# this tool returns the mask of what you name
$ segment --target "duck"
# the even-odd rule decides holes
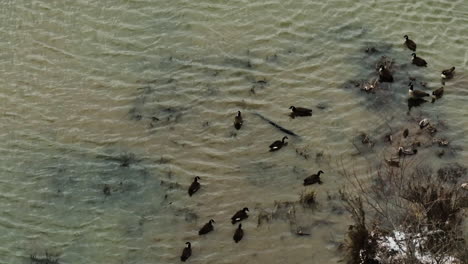
[[[241,113],[239,110],[237,114],[235,117],[234,123],[234,127],[238,130],[240,129],[243,123],[243,119],[241,115]]]
[[[432,92],[432,103],[434,103],[436,99],[440,99],[443,95],[444,91],[444,87],[441,87],[437,89]]]
[[[407,138],[409,134],[409,130],[406,128],[403,132],[403,137],[406,138]]]
[[[285,142],[286,141],[284,140],[289,138],[286,136],[284,136],[281,141],[279,140],[278,140],[274,142],[269,146],[270,150],[270,152],[279,150],[280,149],[284,146],[285,146],[289,143]]]
[[[242,224],[239,224],[239,225],[235,232],[233,236],[233,241],[234,239],[235,243],[237,243],[243,238],[244,232],[242,229]]]
[[[410,39],[409,39],[408,35],[404,35],[405,41],[405,43],[404,43],[408,49],[413,50],[411,51],[416,51],[417,46],[415,42]]]
[[[399,160],[391,159],[385,159],[385,161],[388,166],[395,167],[399,168],[400,167],[400,163]]]
[[[393,82],[393,80],[394,80],[392,75],[391,72],[382,65],[380,65],[379,70],[379,82]]]
[[[461,188],[465,189],[463,190],[468,190],[468,183],[462,183],[461,186]]]
[[[427,102],[425,99],[421,98],[417,98],[409,97],[407,101],[408,109],[408,115],[411,108],[416,107],[418,107]]]
[[[414,90],[413,84],[411,83],[409,83],[409,96],[413,98],[421,98],[425,97],[430,96],[428,93],[418,90]]]
[[[316,173],[318,174],[314,174],[305,178],[304,181],[303,186],[310,185],[317,183],[322,184],[322,182],[320,178],[320,174],[325,172],[321,171],[323,170],[320,170]]]
[[[425,118],[423,119],[418,123],[421,130],[422,129],[426,127],[430,124],[429,119]]]
[[[198,233],[199,235],[203,235],[208,233],[214,230],[213,223],[214,223],[216,222],[212,219],[210,219],[208,223],[207,223],[200,229]]]
[[[417,56],[416,53],[412,53],[412,64],[416,64],[414,65],[422,67],[427,67],[427,62],[423,59],[422,58]]]
[[[247,212],[250,210],[246,207],[241,210],[240,210],[234,214],[231,218],[231,219],[232,224],[236,224],[234,223],[239,222],[247,218],[248,218],[248,216],[246,212]]]
[[[191,247],[191,243],[189,242],[184,243],[187,245],[183,250],[182,254],[180,258],[182,262],[185,262],[191,255],[192,251]]]
[[[197,175],[194,179],[194,180],[190,186],[188,190],[189,197],[190,196],[191,196],[195,193],[200,189],[200,183],[197,181],[201,178],[198,176]]]
[[[108,196],[111,195],[111,189],[109,185],[105,184],[103,188],[103,191],[104,195]]]
[[[455,69],[455,67],[451,67],[450,69],[446,69],[442,71],[441,76],[444,79],[449,79],[453,78]]]
[[[292,110],[292,111],[291,115],[296,116],[311,116],[312,114],[312,109],[305,108],[301,107],[290,106],[290,108],[288,108]]]
[[[444,91],[444,87],[441,87],[437,89],[432,92],[432,95],[437,98],[441,98],[443,95]]]
[[[406,156],[413,155],[417,154],[417,149],[404,149],[404,148],[400,146],[398,149],[398,155],[401,156]]]

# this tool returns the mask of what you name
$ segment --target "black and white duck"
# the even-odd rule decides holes
[[[284,136],[281,141],[279,140],[278,140],[274,142],[269,146],[271,152],[272,151],[276,151],[282,148],[282,147],[287,145],[289,143],[285,142],[286,141],[284,140],[289,138],[286,136]]]
[[[421,98],[429,96],[431,96],[427,93],[419,90],[415,90],[412,83],[409,83],[409,88],[410,86],[408,93],[409,91],[409,96],[412,98]]]
[[[405,39],[405,43],[404,43],[408,49],[413,50],[411,51],[416,51],[417,46],[415,42],[413,40],[409,39],[408,35],[406,35],[404,37]]]
[[[391,167],[395,167],[399,168],[400,166],[400,161],[397,159],[385,159],[386,164]]]
[[[290,106],[290,108],[288,108],[292,110],[291,116],[311,116],[312,114],[312,109],[305,108],[301,107]]]
[[[441,87],[437,89],[432,92],[432,103],[434,103],[436,99],[440,99],[443,95],[444,91],[444,87]]]
[[[451,67],[450,69],[446,69],[442,71],[441,76],[444,79],[449,79],[453,78],[455,72],[453,71],[455,71],[455,67]]]
[[[181,261],[185,262],[191,255],[192,251],[191,247],[191,243],[189,242],[184,243],[187,245],[183,250],[181,257],[180,256]]]
[[[246,213],[250,210],[246,207],[241,210],[237,211],[231,218],[231,223],[234,224],[243,220],[247,218],[248,218],[248,214]]]
[[[400,146],[398,149],[398,155],[401,156],[406,156],[413,155],[417,154],[417,149],[413,148],[414,149],[404,149],[404,148]]]
[[[421,120],[418,124],[420,128],[421,129],[422,129],[430,125],[430,123],[429,119],[425,118]]]
[[[382,65],[380,65],[379,70],[379,82],[393,82],[393,80],[394,80],[392,75],[391,72]]]

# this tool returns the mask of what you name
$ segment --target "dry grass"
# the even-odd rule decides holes
[[[346,242],[346,262],[350,264],[367,263],[419,263],[416,252],[424,252],[434,257],[439,264],[448,263],[449,257],[454,257],[462,263],[468,263],[467,244],[463,237],[462,220],[463,222],[462,208],[466,206],[468,192],[461,189],[458,185],[443,179],[452,179],[452,173],[461,170],[444,170],[446,178],[436,174],[411,160],[403,160],[401,168],[382,166],[373,173],[371,173],[373,181],[369,184],[365,184],[352,172],[343,170],[343,174],[354,189],[341,191],[341,197],[354,222],[348,232]],[[393,259],[392,252],[381,252],[386,249],[379,248],[377,241],[385,234],[393,234],[395,230],[417,238],[425,243],[416,243],[412,240],[405,241],[405,258],[397,260]],[[376,255],[380,256],[380,261],[376,262]],[[381,257],[387,255],[387,259]],[[377,228],[375,223],[379,223]]]
[[[303,191],[300,195],[300,200],[299,200],[302,206],[306,208],[315,208],[316,204],[317,204],[316,195],[315,191]]]

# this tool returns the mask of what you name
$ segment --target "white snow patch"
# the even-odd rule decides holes
[[[385,236],[379,239],[378,243],[381,249],[383,249],[387,252],[393,252],[394,254],[393,259],[405,259],[407,255],[408,251],[408,242],[414,245],[414,255],[421,263],[426,264],[460,264],[461,262],[456,258],[451,256],[447,256],[442,259],[438,259],[429,252],[421,252],[421,246],[423,246],[426,241],[425,235],[420,234],[410,235],[400,231],[393,231],[393,235]],[[383,258],[380,256],[376,256],[380,259]]]

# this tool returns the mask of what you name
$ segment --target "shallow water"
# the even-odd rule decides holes
[[[351,221],[336,195],[346,182],[339,173],[343,167],[355,170],[359,177],[366,178],[368,169],[392,154],[394,150],[379,142],[372,151],[352,141],[362,131],[380,141],[381,133],[396,132],[403,127],[414,128],[421,117],[444,121],[448,128],[438,132],[456,147],[452,154],[437,158],[434,147],[422,149],[420,158],[435,169],[448,162],[467,164],[468,129],[467,100],[468,77],[465,71],[468,61],[466,27],[468,23],[468,5],[462,1],[228,1],[75,1],[2,1],[0,34],[1,66],[0,187],[1,206],[0,229],[0,263],[29,263],[30,254],[43,256],[46,251],[59,256],[60,263],[177,263],[185,241],[192,241],[193,251],[190,263],[337,263],[341,258],[338,248]],[[415,76],[432,88],[440,87],[440,71],[453,65],[457,67],[456,77],[445,85],[445,96],[434,104],[427,103],[408,112],[406,103],[408,76]],[[374,65],[382,54],[394,58],[396,82],[373,94],[365,94],[348,82],[375,77]],[[295,226],[288,218],[288,209],[275,210],[275,201],[297,201],[302,190],[317,190],[318,207],[305,210],[298,205]],[[246,206],[250,208],[250,218],[243,223],[245,237],[238,245],[231,240],[235,228],[228,220],[236,211]],[[289,145],[278,152],[268,153],[268,145],[285,135],[254,114],[259,113],[300,136],[289,136]],[[402,45],[405,33],[418,43],[418,55],[428,60],[429,67],[421,69],[409,64],[411,52]],[[320,169],[324,170],[323,185],[303,188],[301,179]],[[293,119],[288,117],[290,105],[313,108],[313,116]],[[199,238],[196,231],[211,218],[216,221],[214,233]],[[192,197],[187,196],[187,189],[195,175],[201,176],[202,189]],[[237,110],[242,111],[245,123],[238,132],[231,126]],[[259,212],[277,212],[271,221],[257,226]],[[300,225],[312,235],[299,237],[290,231]],[[111,196],[105,196],[101,191],[106,183],[111,189]],[[367,47],[375,47],[380,51],[371,55],[364,52]],[[364,153],[355,156],[356,147]]]

